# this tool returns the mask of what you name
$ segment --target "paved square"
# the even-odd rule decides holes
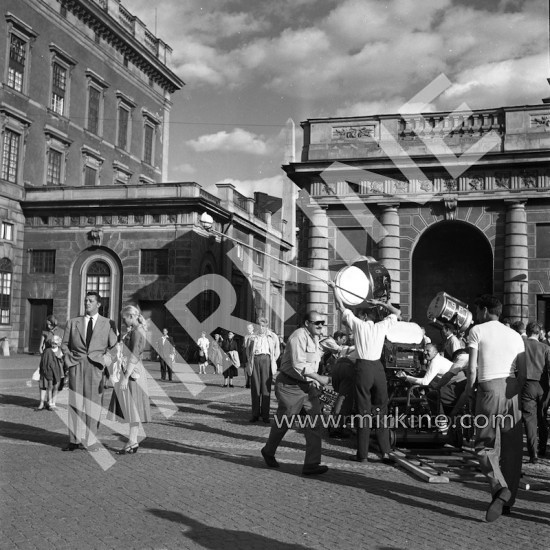
[[[68,440],[62,416],[66,414],[67,391],[59,393],[60,413],[33,411],[38,402],[38,384],[29,380],[40,358],[24,355],[0,359],[0,455],[1,465],[0,548],[135,549],[312,549],[452,549],[547,548],[550,544],[550,461],[524,465],[524,471],[536,485],[529,491],[520,491],[514,514],[487,525],[483,520],[489,497],[488,484],[479,476],[468,481],[439,484],[423,483],[401,469],[376,462],[358,465],[346,461],[351,443],[324,439],[324,461],[331,471],[315,479],[301,476],[305,440],[300,432],[289,431],[277,456],[282,468],[274,470],[267,469],[259,452],[268,435],[268,425],[249,423],[249,397],[241,375],[233,389],[221,387],[222,377],[211,374],[202,377],[207,387],[195,398],[182,382],[160,382],[159,363],[145,363],[150,375],[153,421],[145,425],[146,435],[136,455],[118,456],[111,452],[123,446],[125,438],[105,425],[100,428],[99,439],[109,450],[115,465],[104,471],[90,452],[60,452]],[[113,426],[124,433],[123,424]]]

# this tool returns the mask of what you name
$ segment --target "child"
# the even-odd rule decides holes
[[[36,411],[45,409],[52,410],[56,410],[56,400],[58,389],[64,376],[63,369],[63,354],[60,348],[62,341],[61,336],[55,335],[51,341],[51,347],[45,349],[42,355],[39,368],[40,370],[40,389],[46,390],[47,402],[41,401]]]

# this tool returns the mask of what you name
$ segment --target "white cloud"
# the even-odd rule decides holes
[[[231,132],[221,131],[214,134],[203,135],[196,139],[187,141],[187,144],[193,149],[198,152],[226,151],[246,153],[256,155],[265,155],[268,150],[268,146],[264,138],[240,128],[237,128]]]
[[[188,163],[182,163],[180,164],[170,166],[170,181],[180,181],[181,177],[186,177],[186,176],[195,174],[197,172],[196,167]]]
[[[491,11],[484,3],[462,5],[456,0],[439,0],[435,2],[420,2],[416,0],[346,0],[324,3],[277,1],[285,16],[278,15],[272,4],[213,0],[165,0],[159,14],[159,35],[172,46],[178,74],[195,89],[202,84],[220,89],[245,88],[250,94],[262,89],[317,103],[316,108],[328,101],[342,105],[383,102],[392,96],[409,97],[442,72],[453,81],[466,70],[492,63],[536,55],[547,50],[547,5],[545,0],[536,0],[522,3],[505,1]],[[150,0],[126,0],[127,7],[152,18],[153,12]]]
[[[543,77],[548,73],[548,60],[547,55],[543,53],[519,59],[513,59],[480,65],[464,71],[456,76],[456,81],[443,95],[440,102],[446,109],[465,101],[471,109],[531,103],[540,103],[541,99],[550,95],[550,88]],[[530,95],[526,96],[525,90],[529,90]]]
[[[252,180],[241,180],[229,178],[224,178],[223,183],[230,183],[234,185],[237,191],[247,197],[253,197],[254,192],[263,192],[272,196],[281,197],[283,192],[283,183],[284,175],[275,175],[277,176]]]

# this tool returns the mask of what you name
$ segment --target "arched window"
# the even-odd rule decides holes
[[[0,261],[0,325],[10,324],[11,301],[13,268],[12,263],[8,258],[2,258]]]
[[[107,263],[101,260],[97,260],[89,265],[86,275],[86,292],[93,291],[98,291],[102,299],[100,311],[100,314],[109,318],[111,297],[111,271]]]

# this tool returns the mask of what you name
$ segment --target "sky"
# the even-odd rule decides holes
[[[173,49],[172,69],[187,85],[173,95],[170,129],[169,181],[194,181],[215,194],[217,182],[232,182],[239,191],[248,196],[257,190],[281,197],[288,138],[287,121],[293,119],[296,129],[296,157],[299,161],[302,142],[301,122],[309,118],[393,114],[442,73],[451,85],[423,111],[490,108],[514,105],[538,104],[550,95],[549,30],[549,0],[164,0],[122,0],[122,4]]]

